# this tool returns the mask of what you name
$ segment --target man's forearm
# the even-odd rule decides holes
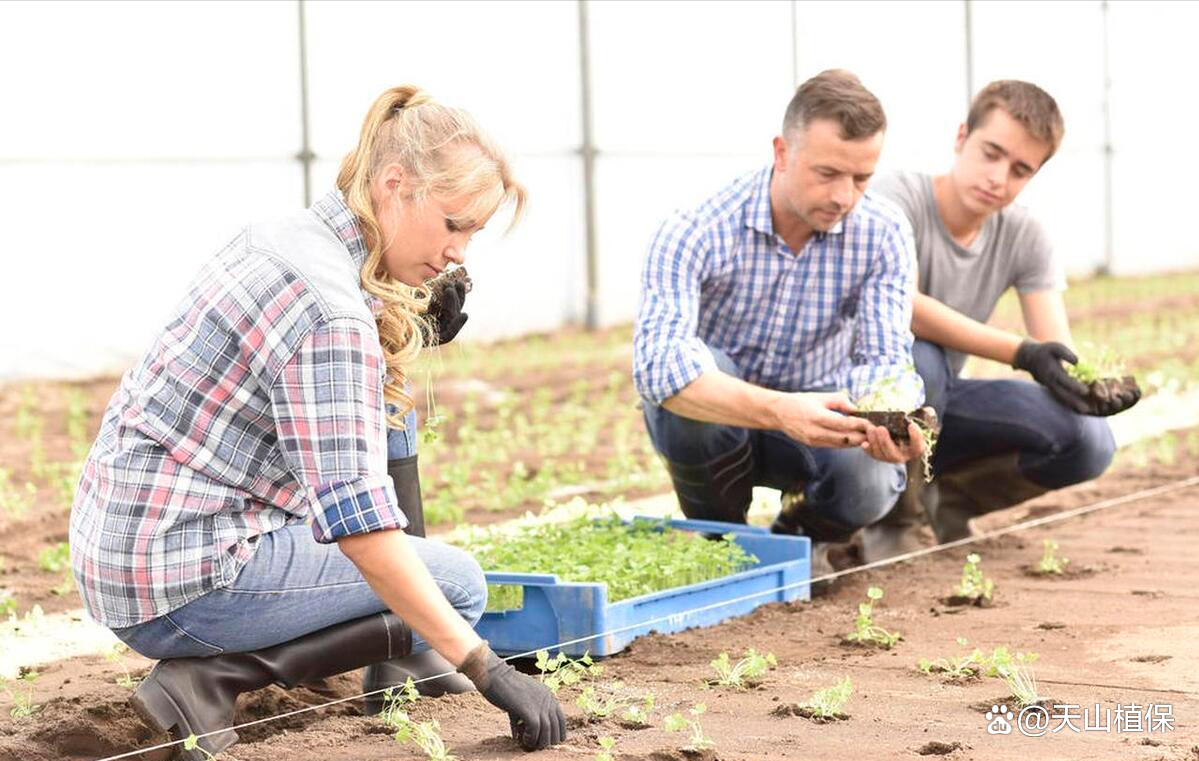
[[[780,423],[774,412],[774,405],[782,396],[781,392],[759,387],[717,370],[710,370],[690,383],[674,396],[664,401],[662,406],[674,414],[705,422],[759,429],[777,429]]]
[[[912,329],[916,337],[953,350],[1009,364],[1014,360],[1016,351],[1022,340],[1020,336],[979,322],[962,314],[926,294],[916,294],[914,303]]]

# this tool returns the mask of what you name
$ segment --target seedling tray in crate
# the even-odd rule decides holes
[[[758,559],[758,563],[736,574],[609,603],[606,583],[560,581],[557,575],[502,572],[487,572],[487,583],[522,586],[523,590],[522,608],[485,613],[476,629],[498,654],[509,655],[544,649],[557,650],[556,644],[591,637],[560,648],[573,658],[588,652],[594,656],[608,656],[621,651],[635,638],[653,631],[669,634],[690,628],[714,625],[729,618],[745,614],[766,603],[809,599],[810,559],[810,540],[806,537],[776,535],[763,528],[712,521],[674,520],[664,523],[668,528],[720,535],[733,534],[735,542]]]

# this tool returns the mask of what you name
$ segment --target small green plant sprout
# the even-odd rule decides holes
[[[595,677],[602,673],[603,667],[594,663],[589,654],[585,652],[583,656],[577,660],[569,658],[565,653],[560,651],[555,657],[550,658],[547,650],[541,650],[536,653],[536,666],[541,672],[540,678],[543,684],[555,695],[562,686],[571,686],[579,683],[586,677]]]
[[[17,516],[25,514],[33,503],[37,493],[36,485],[28,481],[21,487],[16,486],[11,479],[11,473],[9,469],[0,467],[0,511]]]
[[[991,601],[994,590],[994,582],[990,578],[985,578],[980,568],[981,557],[976,553],[969,553],[963,567],[960,581],[953,593],[951,599],[957,601],[964,601],[976,604]]]
[[[715,743],[705,735],[700,724],[699,718],[706,710],[706,704],[698,703],[688,710],[689,717],[681,713],[673,713],[665,718],[664,727],[666,731],[671,732],[690,731],[689,742],[682,749],[686,751],[697,752],[707,748],[714,747]]]
[[[1044,552],[1035,569],[1035,572],[1042,575],[1061,575],[1065,573],[1066,567],[1070,562],[1068,558],[1058,556],[1057,554],[1059,547],[1058,543],[1052,539],[1043,540]]]
[[[846,677],[832,687],[815,691],[807,701],[799,704],[799,708],[807,717],[820,720],[842,719],[847,717],[843,709],[853,691],[852,679]]]
[[[858,606],[859,613],[855,620],[855,630],[844,636],[846,642],[864,645],[873,645],[886,649],[890,649],[903,638],[899,632],[889,632],[883,628],[874,624],[872,617],[874,603],[883,598],[883,590],[876,586],[870,586],[867,591],[868,600]]]
[[[183,740],[183,749],[187,751],[198,751],[203,754],[206,761],[214,761],[217,757],[199,745],[199,738],[196,734],[191,734]]]
[[[778,663],[773,653],[759,654],[753,647],[745,650],[745,656],[736,663],[732,664],[727,652],[721,652],[719,656],[709,664],[716,672],[718,679],[706,681],[704,686],[725,686],[743,690],[756,685],[761,677],[770,669],[776,667]]]
[[[43,549],[39,554],[39,567],[44,571],[54,573],[59,573],[69,568],[70,564],[69,545],[65,542],[61,542]]]
[[[438,414],[433,414],[426,418],[421,436],[423,444],[433,444],[441,438],[441,433],[439,429],[445,422],[445,416]]]
[[[598,737],[598,743],[601,749],[599,753],[594,757],[594,761],[613,761],[612,749],[614,748],[616,741],[611,736]]]
[[[2,594],[0,597],[0,617],[6,620],[15,619],[17,612],[17,599],[13,596],[9,594]]]
[[[440,726],[437,720],[418,722],[410,718],[407,708],[418,700],[419,694],[411,677],[399,688],[390,688],[383,693],[384,706],[379,715],[381,721],[388,727],[395,730],[394,740],[401,744],[410,742],[423,752],[430,761],[456,761],[456,757],[450,753],[440,734]]]
[[[1079,361],[1074,365],[1067,364],[1067,372],[1074,378],[1080,382],[1086,384],[1105,378],[1119,378],[1124,376],[1126,372],[1126,363],[1122,360],[1117,352],[1108,347],[1099,347],[1088,343],[1084,343],[1079,346]]]
[[[10,716],[15,719],[21,719],[29,717],[40,707],[33,702],[33,690],[32,685],[39,675],[36,670],[22,668],[16,681],[24,685],[15,685],[4,677],[0,677],[0,688],[4,691],[12,705]]]
[[[592,684],[583,687],[580,693],[576,698],[575,703],[584,712],[585,716],[599,720],[607,718],[615,713],[620,709],[622,702],[618,696],[610,693],[601,695]]]
[[[138,682],[132,678],[128,669],[123,660],[124,654],[128,652],[129,648],[123,643],[118,642],[113,644],[112,646],[105,654],[106,659],[120,667],[122,674],[116,678],[115,683],[127,689],[133,689]]]
[[[635,702],[627,706],[620,716],[621,720],[628,724],[639,727],[650,726],[650,718],[654,708],[655,702],[655,694],[648,690],[639,702]]]
[[[980,677],[984,669],[985,656],[978,648],[974,648],[971,652],[964,656],[947,658],[937,658],[933,659],[923,658],[919,659],[918,667],[921,672],[927,675],[940,674],[950,681],[963,681]],[[964,647],[967,643],[967,639],[959,637],[957,641],[958,645]]]
[[[1034,670],[1031,665],[1038,657],[1037,653],[1017,653],[1013,658],[1006,647],[995,648],[988,664],[987,674],[1002,679],[1007,686],[1011,694],[1022,708],[1039,703],[1041,699],[1038,693]]]

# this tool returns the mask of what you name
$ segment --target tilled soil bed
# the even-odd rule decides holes
[[[565,744],[532,757],[553,761],[594,759],[604,735],[616,739],[613,757],[619,761],[822,759],[943,757],[953,759],[1199,759],[1199,626],[1195,615],[1199,570],[1193,559],[1199,524],[1199,486],[1085,515],[841,579],[830,595],[811,603],[771,605],[718,627],[640,638],[622,655],[605,660],[602,681],[622,680],[630,690],[653,690],[657,699],[651,728],[633,729],[613,718],[592,724],[574,704],[577,687],[560,694],[573,728]],[[97,758],[141,747],[153,739],[124,703],[129,691],[114,683],[120,669],[98,656],[45,664],[32,688],[39,708],[29,719],[0,718],[0,759],[22,761]],[[917,671],[918,658],[961,655],[958,636],[987,651],[1000,645],[1041,654],[1035,666],[1041,694],[1059,703],[1115,709],[1119,705],[1169,704],[1174,718],[1174,731],[1129,733],[1064,730],[1037,738],[986,733],[988,722],[977,706],[1003,699],[1004,683],[989,678],[953,683]],[[362,717],[353,702],[250,727],[222,758],[240,761],[421,759],[412,745],[399,746],[377,720]],[[446,742],[459,759],[530,759],[507,738],[507,720],[475,694],[420,701],[414,717],[439,719]],[[1196,476],[1199,470],[1192,463],[1134,469],[1122,466],[1097,481],[988,517],[983,528],[993,528]],[[715,675],[707,664],[723,650],[737,659],[747,647],[774,652],[780,662],[753,690],[700,687]],[[874,612],[875,623],[904,636],[891,652],[840,645],[870,584],[887,590]],[[983,572],[996,581],[995,605],[985,608],[944,606],[968,550],[980,552]],[[777,708],[800,702],[847,675],[855,685],[842,720],[820,724]],[[287,693],[274,687],[242,697],[238,721],[263,718],[326,700],[307,689]],[[684,753],[685,735],[662,730],[664,716],[702,702],[708,706],[699,722],[716,747],[700,755]],[[1097,570],[1080,578],[1036,579],[1023,571],[1039,557],[1044,538],[1055,538],[1072,564]],[[331,681],[332,695],[349,696],[357,692],[356,674]],[[128,656],[137,677],[150,663]]]

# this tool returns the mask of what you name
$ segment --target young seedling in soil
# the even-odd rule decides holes
[[[7,594],[0,596],[0,617],[9,620],[14,619],[16,616],[18,603],[15,597]]]
[[[587,677],[592,677],[600,675],[604,669],[601,665],[595,664],[587,652],[579,659],[575,660],[568,657],[565,653],[560,651],[557,656],[550,658],[547,650],[541,650],[536,653],[536,666],[541,672],[540,678],[542,682],[555,696],[562,686],[569,686],[577,684]]]
[[[4,677],[0,677],[0,687],[6,694],[12,705],[10,716],[15,719],[28,718],[40,707],[33,703],[33,690],[32,685],[39,675],[38,671],[22,669],[17,681],[24,683],[25,687],[17,686],[10,686],[10,680]]]
[[[832,687],[816,691],[808,700],[802,703],[779,706],[771,713],[778,716],[800,716],[819,723],[849,719],[848,714],[844,713],[844,707],[853,691],[852,681],[848,676]]]
[[[962,572],[960,582],[946,602],[951,605],[976,605],[984,608],[991,603],[994,590],[994,582],[990,578],[985,578],[980,568],[981,557],[976,553],[971,553],[967,556]]]
[[[761,680],[757,678],[766,674],[768,670],[777,666],[777,660],[773,653],[759,654],[752,648],[745,650],[745,656],[736,663],[732,664],[727,652],[723,652],[709,664],[717,672],[717,679],[705,681],[705,687],[724,686],[742,690],[757,686]]]
[[[1036,573],[1042,575],[1061,575],[1065,573],[1066,567],[1070,562],[1068,558],[1057,556],[1059,545],[1054,539],[1046,539],[1043,541],[1044,551],[1043,555],[1035,568]]]
[[[947,658],[937,658],[933,659],[921,658],[918,663],[919,670],[926,675],[941,674],[949,681],[965,681],[979,678],[984,670],[984,662],[986,657],[978,648],[974,648],[972,652],[964,656]],[[967,643],[966,638],[957,638],[957,644],[964,647]]]
[[[11,471],[6,468],[0,468],[0,511],[16,516],[24,515],[32,504],[37,492],[35,485],[26,481],[23,486],[19,488],[11,482]]]
[[[874,624],[872,617],[874,603],[883,598],[883,590],[876,586],[870,586],[867,591],[868,600],[858,605],[859,613],[855,620],[855,630],[845,635],[844,640],[848,643],[863,645],[872,645],[887,649],[891,648],[903,638],[899,632],[889,632],[883,628]]]
[[[620,716],[622,724],[628,728],[638,729],[650,726],[650,719],[655,703],[655,697],[652,691],[647,691],[641,701],[627,706]]]
[[[211,753],[198,744],[199,738],[194,733],[183,740],[183,749],[187,751],[198,751],[203,754],[206,761],[215,761],[216,756]]]
[[[595,756],[594,761],[613,761],[614,758],[611,752],[616,743],[613,737],[606,736],[598,739],[598,744],[600,745],[601,751]]]
[[[411,676],[399,690],[389,689],[384,692],[384,709],[379,715],[381,721],[388,727],[395,730],[394,740],[400,744],[411,742],[419,748],[430,761],[457,761],[456,757],[449,752],[440,734],[440,725],[436,719],[420,722],[411,720],[406,708],[420,697]]]
[[[689,718],[680,713],[671,714],[665,718],[664,729],[669,732],[690,731],[689,743],[681,748],[686,752],[698,753],[704,749],[714,747],[716,743],[705,735],[698,719],[706,710],[706,704],[698,703],[688,710]]]
[[[575,704],[581,709],[588,720],[602,721],[615,713],[620,709],[622,702],[618,696],[609,693],[601,696],[594,686],[589,685],[584,687],[576,699]]]
[[[1070,375],[1088,388],[1089,402],[1106,404],[1122,396],[1139,398],[1141,391],[1134,376],[1125,375],[1125,363],[1110,349],[1104,348],[1082,347],[1091,357],[1087,360],[1080,359],[1075,365],[1067,365],[1067,371]]]
[[[114,644],[105,654],[106,659],[119,666],[123,673],[114,680],[116,684],[127,689],[132,689],[137,686],[137,681],[132,678],[128,669],[123,660],[123,655],[129,650],[128,646],[119,642]]]

